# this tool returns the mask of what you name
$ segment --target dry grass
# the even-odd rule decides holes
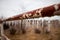
[[[43,32],[42,32],[39,34],[34,33],[34,30],[30,29],[30,31],[25,34],[18,34],[12,35],[8,34],[8,31],[5,31],[5,33],[8,37],[9,38],[12,40],[60,40],[60,33],[59,29],[60,31],[60,27],[54,28],[55,27],[51,27],[51,32],[48,34],[47,34]]]

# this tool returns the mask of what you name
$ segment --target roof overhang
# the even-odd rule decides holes
[[[60,10],[60,4],[55,4],[50,6],[42,8],[41,8],[27,12],[14,16],[9,18],[3,21],[8,21],[17,20],[28,19],[33,18],[44,17],[48,16],[47,17],[53,16],[58,14],[55,13],[53,12],[59,11],[60,12],[59,10]],[[57,15],[60,15],[60,13],[59,14]]]

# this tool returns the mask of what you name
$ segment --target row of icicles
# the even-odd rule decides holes
[[[50,32],[52,26],[55,27],[55,26],[58,27],[60,23],[60,20],[43,20],[43,19],[36,18],[36,19],[24,19],[24,20],[14,20],[14,21],[6,21],[6,22],[3,22],[3,26],[6,26],[4,24],[7,24],[9,27],[4,27],[5,31],[6,29],[9,29],[11,33],[10,34],[14,34],[12,30],[15,29],[14,32],[16,32],[16,33],[21,33],[22,32],[22,33],[26,33],[28,31],[28,32],[32,30],[35,30],[36,33],[40,33],[43,30],[43,31],[46,31],[48,33]],[[58,25],[56,26],[56,24]],[[21,31],[22,30],[22,31]],[[33,32],[34,32],[34,31]]]

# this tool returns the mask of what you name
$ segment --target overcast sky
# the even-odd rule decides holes
[[[59,3],[60,3],[60,0],[0,0],[0,18],[2,15],[5,19],[6,18],[19,14],[22,14],[20,13],[24,12],[36,9],[40,8],[54,4]]]

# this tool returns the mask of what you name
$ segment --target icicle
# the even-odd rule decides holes
[[[42,28],[42,18],[40,21],[40,25]]]
[[[15,28],[17,24],[16,23],[16,19],[15,22]]]
[[[35,19],[34,21],[34,29],[35,27]]]
[[[27,20],[27,26],[29,29],[29,22],[28,21],[30,20]]]
[[[30,27],[30,19],[29,21],[29,29]]]
[[[23,34],[25,34],[26,33],[25,26],[23,26],[24,24],[24,20],[21,20],[21,29]]]
[[[13,27],[13,21],[11,21],[12,25]]]
[[[24,22],[25,30],[26,28],[26,24],[27,26],[26,22],[27,23],[25,18]]]
[[[17,26],[15,24],[15,20],[14,22],[14,26]]]
[[[20,24],[19,24],[21,28],[21,21],[20,19],[19,22]]]
[[[27,20],[27,24],[26,24],[28,28],[29,26],[29,21],[30,20],[26,19]]]
[[[30,27],[32,27],[32,22],[31,21],[33,20],[30,20]]]
[[[12,27],[13,25],[13,21],[11,21],[12,23]]]
[[[36,27],[36,19],[35,21],[35,29]]]
[[[33,19],[33,27],[35,27],[35,23]]]
[[[43,23],[44,19],[42,19],[42,29],[43,27]]]
[[[20,34],[21,29],[20,25],[19,20],[17,20],[17,24],[16,29],[17,27],[16,31],[17,29],[17,34]]]
[[[15,27],[16,25],[16,19],[15,21]]]
[[[13,26],[14,28],[14,21],[12,21]]]
[[[21,30],[21,20],[19,20],[20,25],[19,23],[20,27],[20,32]]]
[[[38,19],[37,21],[37,30],[38,28]]]
[[[11,25],[11,20],[10,22],[10,27]]]
[[[29,20],[28,21],[28,30],[30,26]]]
[[[32,19],[32,30],[34,28],[34,24]]]
[[[24,20],[24,27],[26,30],[26,20]]]
[[[42,19],[40,19],[39,22],[39,28],[42,33]]]
[[[27,27],[27,23],[28,25],[27,20],[24,20],[26,21],[26,29]]]
[[[38,20],[39,19],[35,20],[35,25],[36,25],[35,29],[35,33],[40,34],[39,25],[39,21]]]
[[[34,21],[34,28],[35,26],[35,19]]]
[[[9,23],[9,30],[10,28],[11,24],[10,26],[11,22],[10,20]]]
[[[24,20],[23,19],[23,27],[25,28],[24,24],[25,25]]]
[[[50,33],[50,20],[48,20],[48,29],[47,29]]]
[[[10,20],[9,22],[9,27],[10,25]]]

